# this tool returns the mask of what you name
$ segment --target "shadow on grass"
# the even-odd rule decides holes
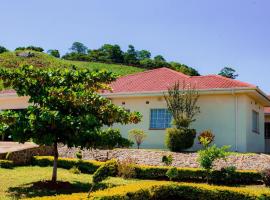
[[[47,196],[51,196],[63,194],[70,194],[75,193],[88,192],[92,184],[88,183],[74,182],[71,183],[67,182],[58,182],[55,184],[53,184],[49,181],[40,181],[38,182],[34,182],[26,184],[16,187],[10,187],[8,190],[9,196],[13,199],[29,198]],[[101,183],[94,187],[94,190],[104,189],[109,187],[113,186],[108,184],[102,183]]]

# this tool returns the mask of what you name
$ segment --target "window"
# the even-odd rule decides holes
[[[150,129],[165,129],[170,127],[171,125],[172,116],[168,109],[151,109],[150,114]]]
[[[252,131],[256,133],[259,133],[259,113],[255,111],[252,111]]]
[[[270,122],[266,122],[265,125],[265,139],[270,139]]]

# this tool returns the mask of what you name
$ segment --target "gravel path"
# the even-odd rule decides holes
[[[83,150],[83,159],[88,160],[96,160],[105,161],[108,157],[108,159],[115,158],[121,160],[128,158],[131,158],[135,160],[137,164],[140,164],[156,166],[162,166],[163,164],[161,161],[162,156],[172,154],[173,158],[174,158],[172,166],[183,167],[190,167],[195,168],[199,167],[197,160],[197,153],[173,153],[168,151],[156,150],[148,150],[144,149],[140,150],[134,149],[116,149],[111,151],[105,150],[92,150],[94,151],[87,150]],[[243,169],[250,170],[248,169],[261,170],[266,168],[270,168],[270,155],[264,154],[242,154],[234,154],[229,156],[226,161],[218,160],[215,164],[215,168],[218,169],[225,166],[234,166],[238,169]],[[64,157],[75,158],[75,153],[79,150],[75,148],[68,148],[64,146],[59,146],[59,156]]]

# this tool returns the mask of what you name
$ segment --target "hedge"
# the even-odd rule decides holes
[[[94,161],[83,160],[68,158],[59,158],[58,161],[58,167],[66,169],[69,169],[73,167],[73,166],[77,166],[79,170],[83,173],[87,173],[92,174],[101,166],[105,163],[104,162]],[[53,166],[54,158],[51,156],[34,156],[32,160],[32,164],[34,165],[41,166]]]
[[[168,180],[168,177],[166,175],[167,170],[171,167],[161,166],[148,166],[138,165],[135,167],[136,177],[133,177],[138,179],[159,180]],[[104,162],[92,161],[81,160],[77,159],[65,158],[59,158],[58,163],[58,167],[66,169],[69,169],[76,165],[79,168],[81,172],[86,173],[93,174],[100,166],[104,164]],[[262,178],[260,173],[254,170],[237,170],[230,178],[229,183],[232,184],[239,184],[237,183],[247,184],[261,182]],[[206,182],[206,171],[202,169],[196,168],[177,168],[178,172],[178,176],[173,180],[178,181],[187,181]],[[49,156],[35,156],[33,159],[33,164],[40,166],[53,166],[53,157]],[[220,171],[213,171],[211,175],[210,180],[215,183],[225,184],[228,182],[225,178],[224,174]]]
[[[140,179],[163,180],[168,180],[168,179],[166,175],[167,170],[171,167],[153,166],[136,166],[135,171],[136,169],[136,178]],[[261,182],[262,180],[261,174],[257,171],[253,170],[236,170],[236,172],[231,176],[229,180],[230,184],[240,184],[238,183],[247,184]],[[173,180],[178,181],[188,181],[205,182],[206,180],[206,171],[202,169],[198,168],[177,168],[178,174],[178,176]],[[211,172],[210,180],[215,183],[218,183],[223,184],[227,182],[226,178],[222,172],[218,170]]]
[[[0,160],[0,168],[5,168],[10,169],[14,167],[14,165],[13,161],[7,160]]]
[[[204,184],[184,183],[179,183],[160,181],[145,181],[121,186],[98,191],[91,194],[91,200],[127,200],[125,199],[133,200],[162,200],[175,199],[198,200],[196,199],[205,200],[231,200],[229,199],[238,200],[265,200],[270,199],[270,190],[268,189],[251,188],[237,187],[213,186]],[[51,197],[31,198],[31,200],[87,200],[87,193],[76,193],[69,195],[63,195],[55,196]]]

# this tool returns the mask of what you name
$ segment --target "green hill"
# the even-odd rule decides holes
[[[17,67],[25,65],[32,65],[36,67],[70,67],[75,66],[79,68],[89,68],[94,70],[98,70],[105,69],[109,71],[111,71],[119,75],[125,75],[143,71],[145,70],[140,68],[135,67],[115,64],[96,63],[92,62],[69,61],[56,58],[45,53],[33,51],[25,50],[21,51],[7,52],[0,54],[0,67],[14,68]]]

